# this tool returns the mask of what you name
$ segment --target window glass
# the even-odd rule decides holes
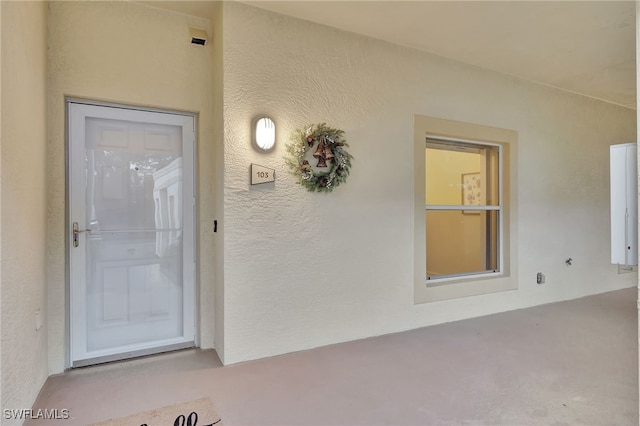
[[[426,247],[427,279],[432,280],[442,277],[483,273],[500,272],[500,175],[499,146],[463,141],[440,140],[427,138],[425,155],[426,177],[425,193]]]
[[[493,272],[498,272],[498,211],[471,211],[467,212],[456,210],[426,210],[427,278],[429,280],[440,277],[467,274]]]
[[[500,204],[499,195],[498,157],[499,148],[495,146],[482,146],[472,147],[468,144],[455,145],[450,142],[428,142],[426,150],[426,192],[425,197],[427,205],[487,205],[496,206]]]

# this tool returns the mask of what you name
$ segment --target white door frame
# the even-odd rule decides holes
[[[76,367],[195,346],[197,342],[197,326],[196,239],[197,222],[196,217],[196,187],[195,183],[196,169],[196,114],[155,109],[149,109],[66,98],[67,122],[67,211],[66,218],[67,236],[66,240],[68,277],[67,281],[68,297],[67,301],[68,341],[68,367]],[[160,112],[167,120],[167,124],[181,126],[182,132],[184,166],[183,173],[183,216],[186,220],[183,235],[183,338],[178,341],[159,347],[140,348],[130,351],[96,353],[90,354],[79,350],[73,336],[75,332],[84,332],[85,323],[79,324],[73,320],[85,314],[84,307],[74,301],[85,296],[72,287],[73,282],[84,282],[84,277],[80,276],[76,265],[85,263],[87,258],[83,250],[72,253],[72,223],[78,221],[81,229],[86,228],[84,212],[78,212],[74,206],[80,206],[84,210],[86,206],[83,195],[78,199],[85,184],[80,167],[73,168],[73,164],[83,164],[83,151],[73,150],[72,141],[80,138],[84,141],[84,122],[86,117],[96,116],[109,119],[122,119],[125,113],[129,120],[143,122],[150,120]],[[80,234],[80,245],[84,244],[85,236]]]

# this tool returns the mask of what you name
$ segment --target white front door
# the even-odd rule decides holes
[[[194,213],[195,209],[194,170],[195,116],[155,112],[69,102],[69,224],[71,360],[73,367],[194,345],[195,310]]]

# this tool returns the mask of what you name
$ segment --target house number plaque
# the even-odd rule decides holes
[[[271,169],[260,165],[255,164],[251,164],[251,185],[261,184],[275,181],[275,169]]]

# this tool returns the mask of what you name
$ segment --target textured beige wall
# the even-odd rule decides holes
[[[213,96],[213,51],[211,43],[203,47],[190,44],[188,26],[204,28],[211,34],[211,21],[129,2],[55,2],[49,3],[49,175],[49,219],[47,236],[49,293],[49,366],[51,374],[62,371],[67,357],[66,320],[67,301],[65,279],[65,96],[198,113],[198,184],[199,266],[198,270],[200,298],[199,315],[201,347],[212,348],[214,337],[214,276],[212,223],[214,211],[213,188],[214,183]]]
[[[203,348],[213,343],[213,273],[218,281],[215,320],[215,342],[227,363],[590,294],[630,286],[633,276],[617,276],[608,261],[608,216],[607,159],[608,144],[635,139],[635,112],[630,110],[488,72],[398,46],[262,11],[242,4],[226,2],[214,17],[216,39],[205,50],[180,43],[185,24],[202,20],[129,3],[105,2],[57,2],[50,4],[49,204],[48,251],[50,372],[61,370],[65,359],[64,212],[64,95],[200,112],[199,146],[201,323]],[[521,258],[515,257],[519,291],[413,306],[413,119],[414,113],[516,130],[520,135],[519,180],[520,205],[513,212]],[[330,195],[305,193],[287,174],[283,164],[284,145],[292,129],[323,121],[345,130],[356,159],[349,181]],[[261,155],[250,148],[250,121],[260,112],[272,115],[278,126],[278,147],[271,154]],[[251,161],[277,169],[277,181],[273,187],[250,188],[247,171]],[[537,270],[547,273],[547,286],[536,286],[534,277]],[[563,259],[570,256],[577,260],[573,268],[566,268]],[[210,234],[214,216],[223,232]],[[215,141],[224,139],[224,152],[214,150]],[[224,206],[213,197],[214,191],[224,199]]]
[[[619,275],[609,262],[608,145],[636,139],[635,111],[475,68],[417,51],[268,12],[239,3],[224,2],[225,195],[224,276],[225,363],[229,363],[587,295],[635,285],[634,274]],[[415,305],[413,282],[414,228],[413,121],[416,114],[512,130],[518,133],[518,152],[512,166],[518,171],[517,200],[511,212],[512,280],[518,290]],[[309,193],[294,183],[282,160],[289,135],[296,128],[324,121],[345,131],[355,162],[348,182],[330,194]],[[262,112],[274,117],[278,128],[278,145],[272,153],[259,155],[250,146],[250,120]],[[274,187],[249,188],[247,170],[251,161],[277,169]],[[538,271],[546,273],[546,285],[536,285],[535,276]],[[563,263],[567,257],[575,259],[572,268]]]
[[[30,408],[47,376],[47,325],[36,332],[35,312],[39,309],[45,317],[47,287],[45,259],[46,253],[46,154],[47,138],[46,105],[46,4],[42,2],[4,2],[0,3],[1,13],[1,100],[2,118],[1,129],[0,244],[1,259],[0,270],[2,293],[1,305],[2,319],[1,329],[2,343],[1,359],[2,397],[0,407],[12,409]],[[20,421],[5,420],[3,415],[2,424],[20,424]]]
[[[224,83],[223,68],[223,31],[224,25],[222,3],[218,2],[212,18],[213,33],[214,67],[212,72],[214,80],[214,114],[213,118],[214,138],[214,175],[213,190],[215,195],[214,204],[214,216],[218,221],[218,232],[214,239],[214,257],[215,307],[215,346],[220,358],[224,363],[224,243],[224,148],[224,102],[223,87]]]
[[[3,41],[2,32],[2,6],[0,3],[0,159],[1,159],[2,145],[2,103],[2,39]],[[3,408],[2,399],[2,346],[2,314],[1,316],[2,308],[1,304],[2,302],[2,268],[0,267],[0,409]],[[0,196],[0,242],[2,237],[2,229],[1,225],[2,211],[2,197]],[[1,161],[0,162],[0,195],[2,189],[2,170]],[[0,245],[0,264],[1,266],[2,258],[1,242]]]
[[[640,87],[640,2],[636,2],[636,83],[636,87]],[[640,140],[640,117],[636,116],[637,126],[636,142]],[[638,309],[640,312],[640,281],[637,283],[638,287],[638,297],[637,303]],[[637,107],[636,111],[640,110],[640,96],[636,96]],[[639,311],[638,320],[638,329],[640,330],[640,313]],[[640,347],[640,331],[638,332],[638,347]],[[640,370],[640,350],[639,352],[639,372]],[[640,388],[640,374],[638,378]],[[639,163],[640,161],[640,153],[639,155]],[[639,400],[639,408],[640,406],[640,398]],[[640,183],[639,185],[639,192],[640,190]],[[639,166],[637,170],[640,170]]]

